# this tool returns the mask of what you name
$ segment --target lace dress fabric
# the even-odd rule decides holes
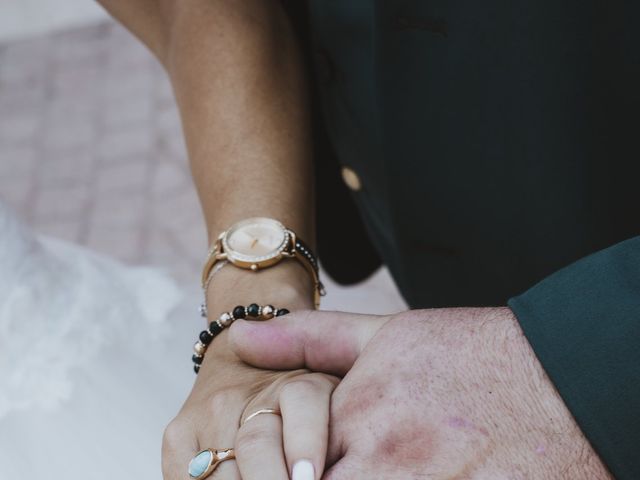
[[[70,243],[37,235],[17,219],[11,210],[0,202],[0,479],[45,478],[70,480],[127,478],[160,479],[160,443],[164,426],[178,410],[193,381],[189,360],[193,334],[202,323],[195,312],[196,298],[187,298],[167,273],[151,268],[126,266],[107,257]]]

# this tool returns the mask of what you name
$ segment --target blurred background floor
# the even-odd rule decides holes
[[[49,0],[22,0],[11,2],[7,1],[0,3],[0,42],[9,40],[13,40],[72,27],[77,26],[84,26],[104,20],[108,18],[107,14],[94,0],[57,0],[53,2]]]
[[[145,48],[126,31],[114,22],[95,4],[86,0],[23,0],[0,4],[0,182],[0,198],[17,210],[22,218],[40,232],[68,240],[111,255],[128,263],[152,265],[167,268],[187,289],[197,289],[197,279],[207,246],[203,221],[189,170],[177,112],[168,81],[160,66]],[[322,308],[364,312],[388,313],[404,309],[405,305],[386,270],[382,269],[361,285],[345,288],[326,281],[328,294]]]

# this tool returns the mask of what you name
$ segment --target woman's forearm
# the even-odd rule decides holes
[[[266,216],[278,219],[297,232],[309,242],[313,241],[313,206],[310,127],[305,79],[296,41],[287,17],[278,1],[260,0],[229,1],[225,0],[101,0],[104,5],[148,45],[164,65],[171,79],[180,110],[192,171],[203,209],[210,241],[236,221],[253,216]],[[262,282],[270,284],[293,281],[298,287],[302,281],[311,299],[312,282],[300,278],[307,274],[299,267],[288,265],[266,270],[257,277],[249,272],[220,273],[230,281],[243,283],[246,276],[251,276],[251,284],[259,290]]]
[[[312,212],[310,128],[304,81],[296,44],[285,14],[276,0],[233,1],[188,1],[174,21],[171,40],[166,61],[180,108],[193,171],[211,238],[240,218],[258,215],[278,218],[307,238],[312,237]]]

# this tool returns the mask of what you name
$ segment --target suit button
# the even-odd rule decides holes
[[[359,191],[362,189],[362,185],[361,181],[359,177],[354,170],[348,167],[342,167],[341,172],[344,183],[353,191]]]

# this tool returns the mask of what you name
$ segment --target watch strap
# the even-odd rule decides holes
[[[292,232],[290,232],[293,243],[293,257],[297,259],[310,273],[314,282],[314,304],[317,309],[320,305],[320,297],[326,295],[326,291],[324,286],[319,277],[319,265],[316,257],[308,246]]]
[[[213,268],[220,259],[218,256],[220,252],[220,243],[221,235],[212,245],[207,255],[203,268],[201,276],[201,287],[206,290],[207,281]]]

